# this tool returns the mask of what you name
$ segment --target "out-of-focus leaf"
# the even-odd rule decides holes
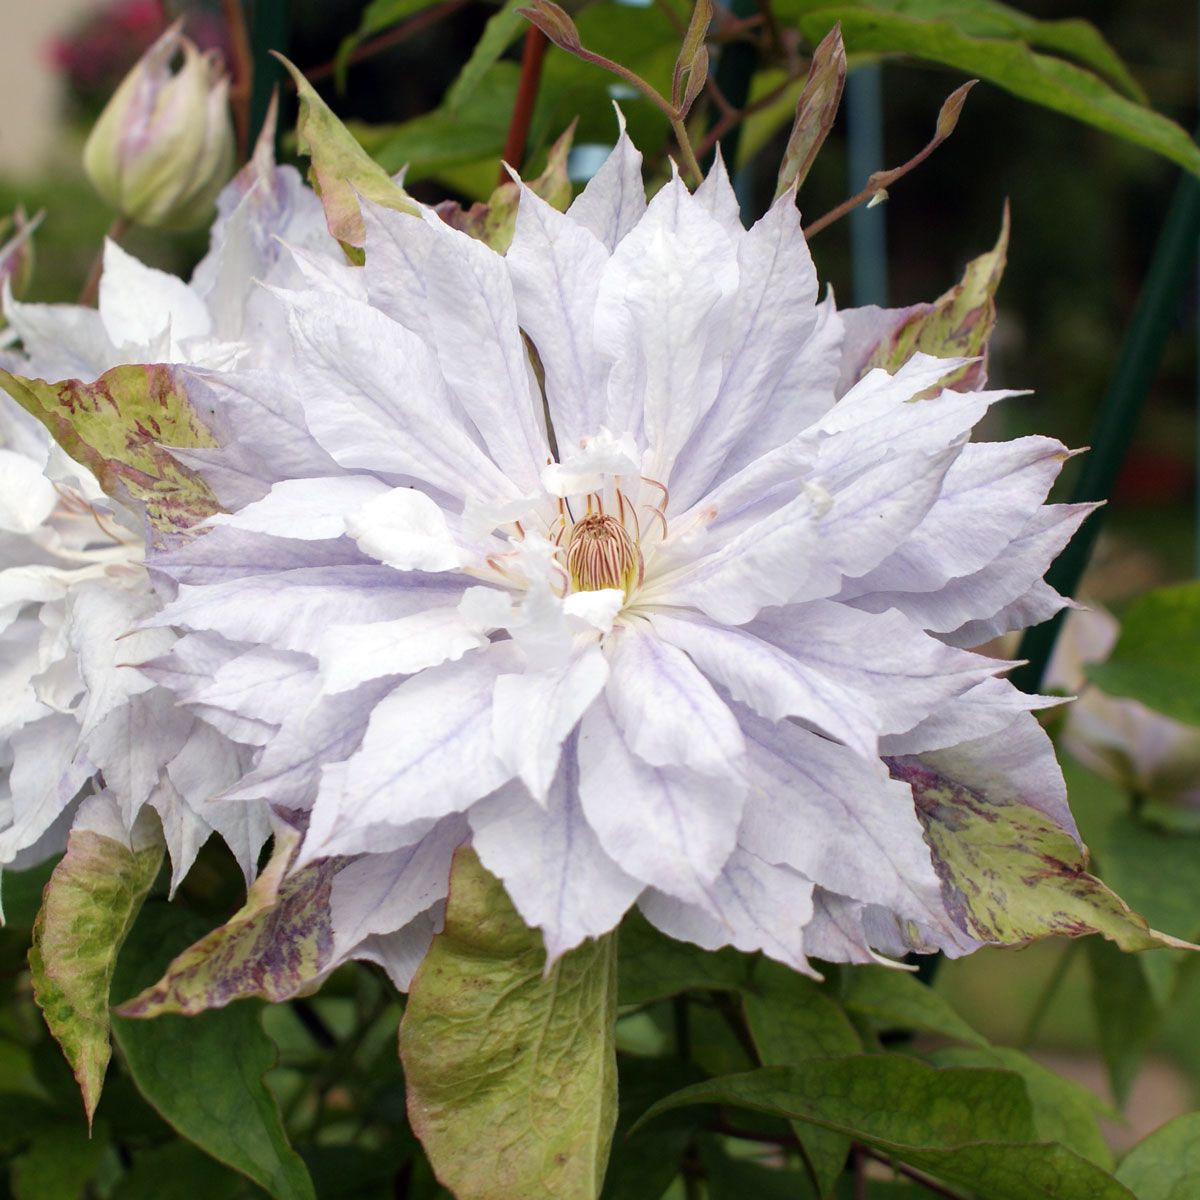
[[[1118,642],[1106,662],[1089,664],[1086,670],[1090,679],[1111,695],[1132,698],[1177,720],[1191,724],[1200,724],[1200,605],[1200,581],[1155,590],[1137,599],[1125,613]]]
[[[733,1158],[714,1139],[706,1138],[701,1145],[701,1157],[704,1168],[708,1200],[818,1200],[818,1193],[802,1170],[764,1166],[754,1162]]]
[[[650,1108],[642,1122],[679,1105],[705,1103],[748,1108],[833,1129],[955,1185],[971,1188],[992,1200],[1062,1200],[1066,1197],[1094,1200],[1131,1200],[1132,1194],[1093,1163],[1061,1145],[1037,1142],[1032,1110],[1022,1079],[1010,1071],[939,1069],[897,1055],[872,1055],[851,1058],[810,1060],[799,1067],[769,1067],[739,1075],[718,1078],[687,1088]]]
[[[120,1180],[113,1191],[110,1200],[237,1200],[245,1195],[245,1184],[241,1176],[208,1157],[186,1142],[176,1141],[144,1151],[137,1156],[131,1168]]]
[[[931,304],[914,305],[901,323],[891,328],[871,350],[860,374],[879,366],[893,373],[917,352],[943,357],[980,358],[946,377],[939,385],[966,392],[981,387],[986,378],[988,344],[996,319],[995,296],[1005,268],[1010,228],[1008,203],[1004,207],[1000,235],[992,250],[970,261],[965,268],[962,280]]]
[[[764,960],[756,964],[750,983],[744,991],[744,1010],[750,1032],[763,1065],[796,1065],[811,1058],[850,1055],[862,1050],[861,1040],[841,1007],[812,980],[775,962]],[[850,1148],[848,1136],[810,1124],[792,1123],[822,1193],[829,1192],[841,1172]]]
[[[1030,806],[1014,802],[994,803],[976,789],[915,758],[891,760],[892,774],[912,785],[916,807],[942,883],[943,901],[961,928],[980,941],[1011,945],[1047,936],[1080,936],[1099,932],[1126,950],[1166,947],[1193,949],[1188,943],[1156,931],[1098,879],[1085,870],[1085,857],[1072,838],[1046,815]]]
[[[44,889],[58,860],[51,859],[34,867],[19,871],[7,870],[0,873],[0,897],[2,901],[2,920],[4,928],[14,930],[31,930],[40,909]]]
[[[846,73],[846,55],[839,25],[835,25],[813,52],[808,74],[797,104],[795,118],[779,170],[776,192],[776,199],[794,186],[797,190],[803,183],[832,126],[840,105]]]
[[[412,983],[401,1029],[401,1052],[409,1094],[409,1116],[439,1178],[461,1200],[593,1200],[600,1192],[617,1113],[613,1028],[616,1008],[616,939],[611,936],[587,943],[559,959],[547,972],[541,938],[523,924],[499,882],[483,868],[472,851],[463,848],[454,856],[444,930],[436,936]]]
[[[0,387],[43,424],[69,456],[90,469],[108,496],[144,509],[152,528],[162,535],[183,532],[220,509],[208,486],[170,454],[169,448],[213,448],[217,444],[192,407],[174,365],[158,364],[113,367],[93,382],[70,380],[53,383],[13,375],[0,368]]]
[[[187,1018],[168,1014],[150,1022],[114,1016],[113,1031],[125,1062],[143,1097],[184,1137],[221,1162],[246,1175],[278,1200],[315,1200],[314,1188],[301,1159],[289,1145],[276,1102],[262,1079],[276,1063],[276,1049],[262,1030],[257,1005],[244,1004]],[[150,902],[131,932],[118,962],[112,993],[117,996],[133,994],[160,976],[170,958],[197,937],[196,921],[174,905]]]
[[[843,1002],[847,1009],[868,1018],[884,1030],[910,1030],[936,1034],[976,1046],[987,1046],[987,1040],[967,1023],[940,994],[907,972],[881,966],[864,965],[846,972]]]
[[[1147,1047],[1159,1026],[1162,1015],[1139,959],[1126,955],[1108,942],[1093,938],[1087,945],[1091,978],[1091,999],[1098,1026],[1100,1048],[1107,1067],[1113,1093],[1119,1105],[1123,1105]]]
[[[1106,1106],[1086,1087],[1058,1075],[1018,1050],[1005,1047],[964,1048],[954,1047],[941,1049],[928,1057],[938,1066],[988,1067],[1013,1071],[1024,1079],[1033,1111],[1034,1124],[1041,1139],[1060,1143],[1108,1171],[1113,1167],[1113,1155],[1098,1127],[1097,1117],[1107,1112]]]
[[[99,1127],[90,1135],[82,1123],[66,1123],[45,1124],[33,1135],[29,1147],[12,1161],[12,1187],[14,1200],[83,1200],[87,1185],[96,1171],[107,1148],[107,1139],[101,1135]]]
[[[1076,119],[1161,154],[1194,174],[1200,174],[1200,150],[1180,126],[1114,89],[1099,76],[1064,59],[1037,53],[1022,41],[970,36],[951,20],[923,20],[898,11],[870,10],[855,4],[828,4],[799,16],[799,25],[806,38],[815,43],[839,21],[848,53],[908,54],[951,67],[992,82],[1021,98]]]
[[[164,846],[157,827],[137,824],[131,841],[118,840],[88,828],[75,828],[69,835],[67,849],[46,886],[43,906],[35,924],[29,958],[35,997],[79,1084],[89,1128],[98,1103],[111,1053],[109,995],[117,955],[161,866]]]
[[[748,983],[751,959],[731,949],[712,952],[667,937],[659,932],[639,913],[633,911],[620,927],[619,982],[619,1000],[622,1005],[639,1005],[677,994],[690,988],[735,991]]]
[[[444,105],[452,113],[459,112],[475,93],[490,69],[527,28],[525,17],[517,10],[524,0],[505,0],[501,8],[489,19],[466,64],[446,94]]]
[[[1193,1112],[1178,1117],[1157,1129],[1129,1151],[1116,1172],[1117,1177],[1141,1200],[1189,1200],[1200,1195],[1200,1112]]]
[[[344,88],[350,57],[362,42],[397,25],[406,19],[436,4],[440,0],[372,0],[362,12],[358,29],[342,41],[335,57],[334,64],[335,76],[339,89]]]
[[[466,210],[457,201],[446,201],[437,206],[438,213],[448,224],[484,242],[499,253],[506,253],[514,235],[521,190],[515,181],[509,180],[495,189],[486,203],[476,203]],[[574,131],[574,124],[552,145],[545,169],[540,175],[526,183],[530,190],[561,211],[565,211],[572,198],[572,188],[567,172],[567,163]]]
[[[361,252],[365,241],[365,228],[359,204],[360,196],[384,207],[414,215],[417,209],[408,196],[367,153],[324,102],[297,68],[281,55],[277,55],[295,82],[300,108],[296,129],[299,151],[310,159],[310,181],[322,201],[329,231],[343,246],[352,261],[362,262]]]
[[[285,874],[300,841],[298,832],[278,832],[271,859],[248,892],[245,905],[223,925],[204,936],[172,961],[161,979],[118,1008],[122,1017],[153,1018],[165,1013],[194,1014],[224,1006],[237,999],[257,997],[276,1002],[290,998],[319,979],[328,960],[332,942],[329,898],[333,875],[345,859],[322,859],[289,878]]]

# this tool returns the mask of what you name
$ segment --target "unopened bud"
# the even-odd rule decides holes
[[[0,290],[6,285],[14,297],[21,299],[27,290],[34,270],[34,251],[32,235],[41,219],[40,214],[31,221],[27,219],[24,209],[18,206],[12,216],[0,219]]]
[[[124,79],[96,123],[84,149],[84,168],[101,196],[128,219],[142,225],[170,228],[187,228],[204,222],[233,167],[235,148],[228,101],[229,81],[218,54],[200,52],[175,24],[152,45]],[[181,67],[173,72],[170,66],[180,51],[184,55]]]

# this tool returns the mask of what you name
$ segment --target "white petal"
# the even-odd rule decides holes
[[[267,495],[232,514],[218,514],[209,519],[208,525],[220,525],[282,537],[312,540],[340,537],[346,530],[345,517],[374,498],[389,493],[387,485],[369,476],[348,475],[330,478],[287,479],[273,484]]]
[[[58,494],[35,461],[11,450],[0,448],[0,531],[21,534],[32,532],[51,514],[58,500]]]
[[[496,752],[509,770],[518,776],[537,800],[544,800],[557,771],[564,741],[603,688],[609,677],[609,666],[598,645],[592,645],[570,662],[558,669],[502,675],[495,681],[493,725]]]
[[[739,203],[730,180],[719,144],[715,153],[713,164],[694,193],[695,200],[707,212],[736,240],[740,240],[746,233],[741,221]]]
[[[743,750],[743,742],[736,718],[685,653],[660,639],[652,629],[640,623],[623,627],[605,643],[611,674],[606,691],[608,705],[629,749],[651,766],[685,767],[705,774],[727,776],[733,773]]]
[[[402,487],[384,493],[368,501],[345,518],[345,529],[364,552],[398,570],[451,571],[464,564],[464,557],[450,531],[444,514],[435,501],[415,489]]]
[[[745,788],[731,780],[701,775],[683,768],[650,766],[630,751],[605,702],[597,701],[584,716],[579,733],[580,798],[584,812],[606,853],[625,871],[642,882],[681,899],[702,903],[706,888],[717,877],[735,847]]]
[[[106,239],[104,249],[104,270],[100,281],[98,308],[108,336],[115,346],[137,348],[154,346],[164,334],[169,334],[169,361],[183,361],[180,343],[188,338],[207,335],[211,330],[211,319],[202,300],[177,276],[145,266],[122,249],[116,242]]]
[[[617,475],[636,476],[640,474],[637,448],[631,435],[627,433],[618,438],[601,425],[597,434],[578,438],[580,451],[566,454],[562,462],[549,464],[541,473],[542,484],[550,494],[563,497],[602,490],[608,476]],[[564,449],[574,443],[562,442]]]
[[[590,937],[600,937],[615,927],[644,886],[621,870],[604,851],[581,809],[578,795],[575,747],[568,743],[556,778],[543,805],[533,801],[519,784],[512,783],[473,807],[470,814],[474,845],[484,865],[500,878],[526,924],[542,929],[549,963]]]
[[[611,253],[641,218],[646,208],[645,190],[641,174],[642,156],[625,133],[623,117],[619,117],[621,129],[617,145],[604,163],[572,203],[566,215],[593,233]]]

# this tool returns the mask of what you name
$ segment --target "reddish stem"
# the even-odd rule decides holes
[[[77,302],[79,305],[88,306],[94,302],[98,293],[99,284],[103,269],[104,253],[104,243],[103,241],[93,261]],[[106,239],[118,243],[130,229],[130,221],[123,216],[117,215],[106,234]]]
[[[508,164],[519,170],[523,160],[534,107],[540,82],[544,57],[548,42],[546,36],[536,27],[531,26],[527,31],[523,46],[521,68],[517,95],[503,152],[499,183],[503,184],[509,178],[503,164]]]
[[[239,162],[245,162],[249,153],[250,111],[253,81],[253,58],[242,0],[222,0],[222,7],[227,27],[231,54],[231,83],[229,96],[234,120]]]

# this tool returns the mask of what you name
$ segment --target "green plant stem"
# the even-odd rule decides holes
[[[915,1182],[928,1191],[947,1200],[962,1200],[961,1196],[933,1180],[924,1174],[867,1146],[855,1142],[854,1149],[864,1159],[870,1159],[885,1164],[898,1174]]]
[[[672,117],[671,125],[676,137],[680,150],[685,170],[694,185],[698,186],[703,179],[703,173],[692,147],[684,119],[680,117]]]
[[[1052,1004],[1069,970],[1080,944],[1078,940],[1071,940],[1064,948],[1038,996],[1017,1046],[1021,1050],[1026,1050],[1033,1044],[1045,1016]]]

